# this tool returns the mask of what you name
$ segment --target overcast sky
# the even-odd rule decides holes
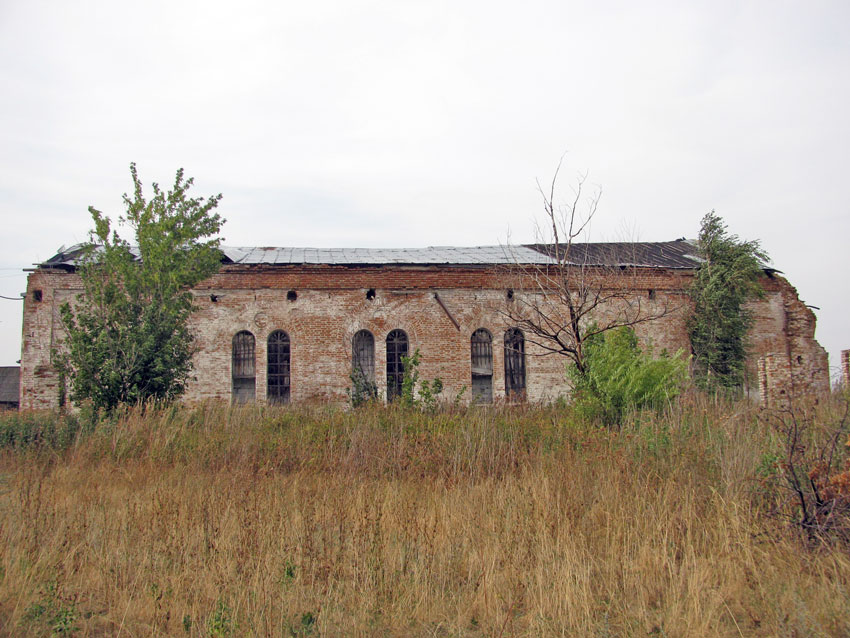
[[[195,179],[195,196],[221,193],[227,245],[408,247],[531,241],[541,202],[534,180],[549,181],[562,154],[566,153],[559,186],[566,200],[579,172],[604,192],[589,239],[660,241],[698,234],[700,218],[713,208],[741,238],[758,239],[806,302],[819,307],[817,338],[828,350],[834,372],[841,348],[850,348],[847,242],[850,235],[850,3],[809,1],[587,2],[528,0],[524,3],[432,1],[158,2],[0,0],[0,212],[4,229],[0,245],[0,296],[17,297],[25,288],[24,268],[88,237],[90,204],[118,217],[123,192],[130,190],[129,162],[136,161],[142,181],[169,184],[179,166]],[[21,301],[0,300],[0,365],[13,365],[20,356]]]

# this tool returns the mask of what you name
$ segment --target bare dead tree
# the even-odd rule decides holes
[[[766,410],[759,416],[760,421],[769,425],[777,435],[779,448],[772,471],[765,477],[765,484],[778,489],[780,497],[769,514],[775,517],[787,521],[805,533],[809,541],[839,541],[846,546],[850,543],[850,458],[842,449],[850,431],[850,402],[846,396],[834,395],[833,400],[822,405],[795,406],[791,401],[777,409]]]
[[[557,185],[563,157],[547,190],[537,183],[543,202],[543,220],[536,228],[536,244],[521,248],[533,250],[541,258],[528,260],[528,251],[508,245],[512,262],[508,268],[513,294],[498,311],[509,322],[524,331],[528,341],[539,347],[542,355],[563,355],[574,363],[581,374],[585,372],[585,345],[595,336],[620,327],[631,327],[662,318],[674,309],[669,299],[651,300],[649,290],[638,289],[639,262],[630,243],[600,244],[580,243],[597,211],[602,189],[586,194],[586,174],[580,174],[574,187],[572,200],[562,205],[557,202]]]

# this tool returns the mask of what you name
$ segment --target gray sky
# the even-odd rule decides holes
[[[223,192],[224,236],[228,245],[411,247],[531,241],[541,202],[534,180],[548,181],[564,151],[561,191],[566,199],[579,171],[604,192],[589,240],[668,240],[697,234],[701,217],[714,208],[742,238],[759,240],[807,303],[820,306],[817,336],[837,368],[839,350],[849,347],[850,286],[846,282],[850,189],[843,183],[850,172],[850,2],[584,2],[533,0],[522,3],[444,1],[158,2],[0,0],[0,213],[5,231],[0,240],[0,295],[15,297],[26,287],[21,269],[87,237],[90,204],[118,217],[123,193],[130,189],[129,162],[136,161],[143,181],[169,185],[178,166],[195,178],[195,196]],[[0,300],[0,365],[13,365],[20,356],[21,302]]]

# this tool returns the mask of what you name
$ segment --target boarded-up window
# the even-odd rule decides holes
[[[401,395],[404,372],[402,357],[406,357],[408,353],[408,339],[406,334],[403,330],[397,329],[390,332],[386,340],[387,362],[387,400],[390,401]]]
[[[290,340],[285,331],[277,330],[270,334],[268,339],[267,358],[267,398],[270,403],[279,404],[290,403]]]
[[[255,339],[252,333],[242,330],[233,337],[232,350],[232,393],[233,401],[237,403],[246,403],[254,400],[255,396]]]
[[[472,394],[472,400],[481,403],[492,403],[492,396],[493,357],[492,348],[492,336],[486,329],[481,328],[472,333],[471,342]]]
[[[526,391],[526,376],[524,334],[517,328],[510,328],[505,332],[504,352],[506,396],[511,400],[524,400]]]

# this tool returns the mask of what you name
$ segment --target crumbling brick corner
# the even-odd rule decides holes
[[[830,387],[827,352],[815,339],[816,318],[812,310],[799,299],[796,289],[783,278],[773,274],[771,284],[767,288],[767,303],[760,303],[760,307],[772,309],[772,320],[779,329],[766,332],[767,320],[757,321],[752,336],[753,340],[762,344],[754,350],[761,353],[756,362],[761,404],[767,407],[780,407],[793,400],[813,400],[829,392]]]

